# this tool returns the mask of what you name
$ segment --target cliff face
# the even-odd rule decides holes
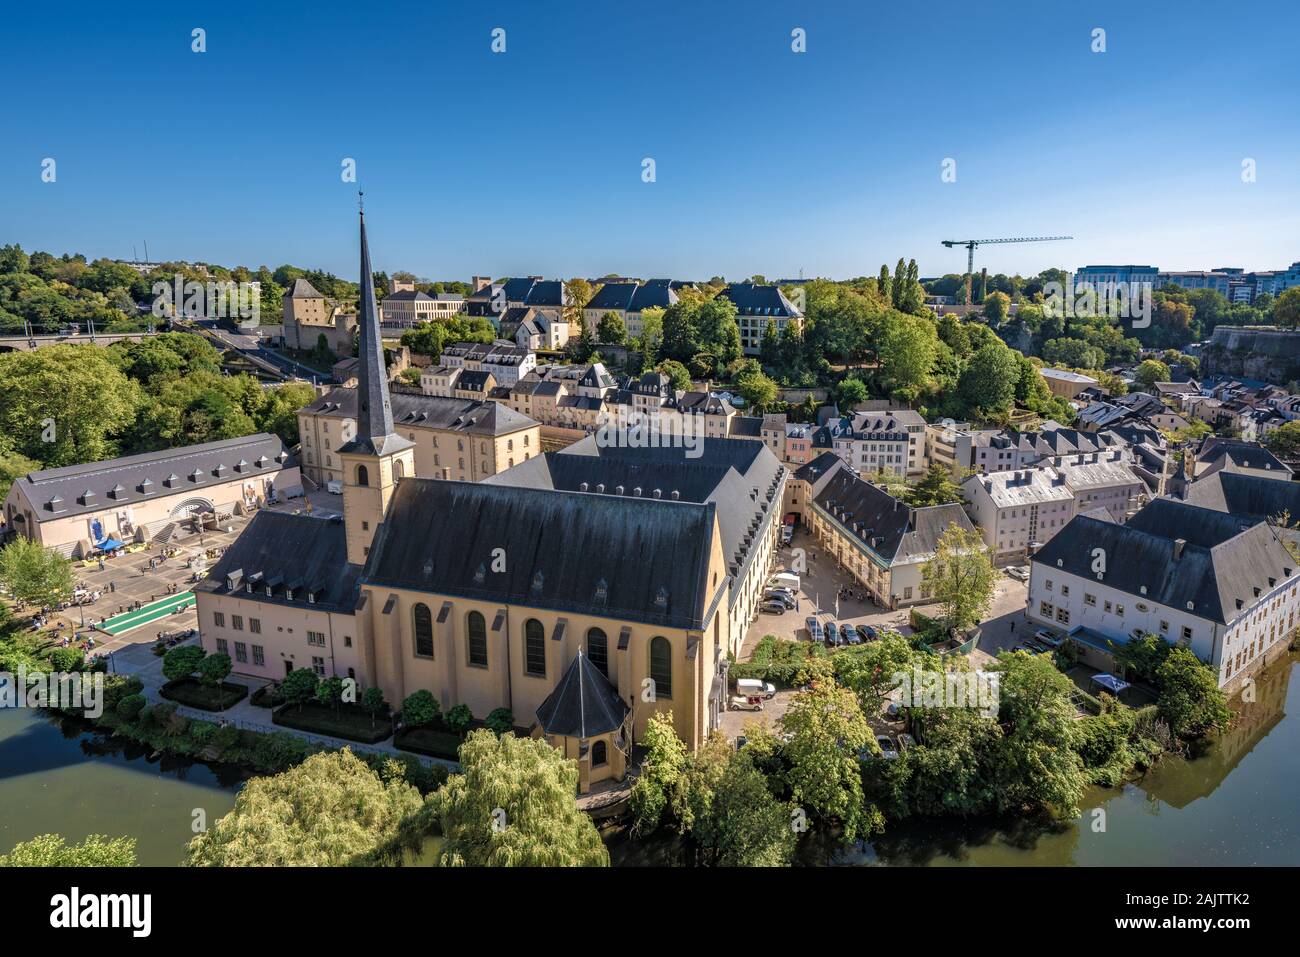
[[[1260,380],[1283,386],[1300,378],[1300,332],[1260,326],[1234,327],[1218,326],[1214,331],[1211,341],[1203,350],[1201,375],[1223,375]]]

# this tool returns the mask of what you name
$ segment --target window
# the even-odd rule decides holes
[[[260,645],[253,645],[252,648],[254,665],[259,666],[265,666],[264,647]]]
[[[215,627],[225,627],[225,617],[223,612],[214,612],[213,617],[213,623]]]
[[[1118,617],[1123,617],[1125,612],[1125,606],[1122,604],[1117,604],[1115,607],[1115,612]]]
[[[1044,601],[1040,603],[1040,615],[1047,618],[1051,618],[1053,614],[1053,606],[1049,603]]]
[[[356,471],[356,485],[361,486],[368,486],[368,471],[365,465],[358,465]]]
[[[467,616],[467,640],[468,662],[471,666],[486,668],[488,664],[488,655],[485,620],[482,614],[476,611],[472,611]]]
[[[544,677],[546,673],[545,636],[543,625],[537,619],[528,619],[525,624],[524,632],[525,672],[530,675]]]
[[[1084,597],[1086,605],[1095,607],[1096,603],[1096,596],[1086,593],[1085,593]]]
[[[352,636],[344,636],[344,645],[347,649],[352,647]]]
[[[325,643],[325,637],[323,633],[308,630],[307,635],[308,645],[324,647]]]
[[[1061,593],[1064,597],[1069,595],[1069,585],[1062,585],[1061,589]]]
[[[325,665],[323,657],[312,656],[312,667],[317,675],[323,677],[325,674]]]
[[[1058,608],[1056,615],[1057,621],[1062,624],[1069,624],[1070,616],[1068,609],[1064,608]]]
[[[608,646],[607,637],[604,631],[598,628],[591,628],[587,634],[587,655],[592,664],[608,678],[609,674],[608,667]]]
[[[1187,626],[1183,626],[1181,630],[1181,636],[1184,641],[1190,641],[1192,638],[1192,629]]]
[[[593,767],[603,766],[607,764],[607,745],[605,741],[601,740],[594,743],[592,747],[591,756],[591,762]]]
[[[1167,634],[1169,630],[1169,622],[1162,620],[1159,624],[1159,629],[1161,633]]]
[[[243,618],[239,615],[232,615],[231,620],[231,625],[234,630],[243,630]]]
[[[649,658],[650,676],[654,685],[654,694],[656,698],[671,699],[672,695],[671,648],[670,642],[665,637],[657,636],[651,639],[649,649]]]
[[[260,634],[261,632],[261,628],[260,619],[256,618],[249,618],[249,631],[253,633]]]
[[[246,663],[248,659],[246,643],[237,641],[235,644],[235,655],[236,661]]]
[[[414,640],[414,652],[416,656],[434,658],[434,645],[431,610],[425,603],[417,603],[413,610]]]
[[[229,655],[228,643],[226,639],[217,639],[216,643],[217,653]]]

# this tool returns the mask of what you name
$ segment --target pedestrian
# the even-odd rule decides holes
[[[105,563],[102,557],[98,561],[98,567],[101,572],[105,570]]]
[[[116,584],[115,581],[110,581],[109,586],[111,592],[115,592],[116,588]]]

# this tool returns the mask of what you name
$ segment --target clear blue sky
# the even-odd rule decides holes
[[[375,267],[444,279],[489,274],[597,275],[612,272],[684,278],[871,274],[901,256],[916,257],[924,276],[964,270],[965,251],[941,248],[939,239],[1069,234],[1070,243],[989,247],[976,260],[996,273],[1127,261],[1171,268],[1278,268],[1300,259],[1300,71],[1295,60],[1300,8],[1295,2],[958,2],[573,2],[357,4],[326,0],[289,10],[290,3],[9,3],[0,21],[0,73],[9,106],[0,129],[0,243],[126,259],[147,240],[151,258],[326,268],[351,278],[356,270],[355,188],[339,179],[342,158],[355,157],[366,202]],[[206,28],[208,53],[190,52],[193,27]],[[1107,53],[1090,52],[1092,28],[1106,28]],[[807,30],[807,53],[791,52],[791,29]],[[655,158],[658,182],[641,182],[642,158]],[[57,160],[57,183],[39,179],[44,157]],[[957,182],[940,182],[940,163],[957,160]],[[507,30],[505,54],[489,51],[495,27]],[[1241,183],[1241,162],[1257,161],[1257,183]]]

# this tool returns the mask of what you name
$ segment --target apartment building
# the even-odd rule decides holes
[[[904,409],[878,412],[860,412],[829,421],[813,433],[813,448],[829,448],[853,469],[867,475],[884,473],[900,477],[920,475],[927,468],[926,449],[926,424],[923,417],[915,411]]]
[[[783,334],[787,325],[793,323],[802,327],[803,313],[788,300],[777,285],[759,285],[751,283],[733,283],[724,288],[717,296],[730,300],[736,307],[742,350],[747,355],[758,355],[761,350],[761,342],[769,323],[774,324],[778,338]]]
[[[608,313],[616,314],[623,322],[629,339],[640,337],[643,333],[642,316],[645,309],[652,308],[666,309],[678,301],[678,297],[669,280],[651,280],[647,282],[608,282],[600,287],[583,309],[583,322],[594,336],[601,319]]]
[[[532,351],[509,342],[497,341],[491,343],[460,342],[443,347],[440,359],[441,366],[490,372],[498,385],[508,387],[512,386],[536,367],[536,356]]]

